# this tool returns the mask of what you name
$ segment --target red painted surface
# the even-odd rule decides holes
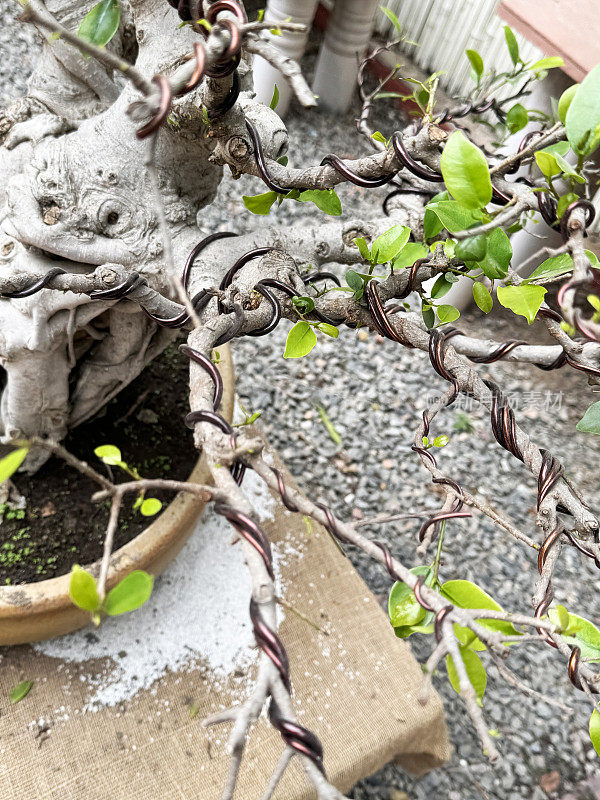
[[[562,56],[565,62],[564,71],[576,81],[581,81],[590,69],[600,62],[600,5],[597,0],[502,0],[497,9],[498,14],[513,28],[521,33],[547,55],[555,55]]]

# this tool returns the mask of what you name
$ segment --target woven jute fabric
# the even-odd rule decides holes
[[[164,675],[152,688],[115,707],[86,711],[95,663],[76,665],[43,655],[27,646],[3,649],[0,669],[0,799],[9,800],[219,800],[228,765],[226,746],[229,724],[206,730],[200,725],[203,717],[240,701],[247,691],[248,675],[233,674],[225,682],[212,680],[211,671],[201,666]],[[263,528],[274,543],[285,541],[286,557],[280,565],[286,600],[330,635],[321,632],[288,611],[279,631],[290,656],[294,701],[299,721],[317,734],[324,745],[326,770],[331,781],[343,791],[392,760],[416,775],[442,764],[451,754],[440,698],[432,691],[425,707],[417,701],[423,675],[406,642],[397,639],[378,603],[326,531],[314,524],[310,530],[301,517],[280,508]],[[250,733],[235,797],[241,800],[259,800],[283,749],[282,740],[263,715]],[[276,800],[309,800],[315,796],[296,758],[275,793]],[[11,706],[8,697],[11,688],[24,679],[35,681],[33,691],[21,702]],[[198,711],[190,715],[190,705]]]

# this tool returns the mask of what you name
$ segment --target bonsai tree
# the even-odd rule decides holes
[[[578,369],[595,388],[600,377],[600,300],[592,293],[588,306],[578,295],[599,285],[598,261],[584,241],[595,210],[589,199],[598,181],[590,160],[600,140],[600,67],[562,96],[552,117],[524,108],[532,83],[562,61],[554,58],[524,64],[510,28],[505,36],[513,67],[502,74],[486,67],[480,53],[468,50],[475,83],[471,101],[445,110],[436,102],[437,76],[415,85],[411,98],[419,112],[394,131],[372,132],[369,121],[372,104],[386,98],[385,79],[370,90],[365,61],[358,76],[363,106],[358,130],[372,145],[371,155],[351,160],[328,154],[321,164],[293,166],[285,128],[275,111],[253,100],[249,54],[260,54],[279,69],[305,107],[316,103],[296,64],[281,58],[261,17],[249,22],[241,2],[176,0],[103,0],[92,7],[69,0],[22,0],[22,21],[34,24],[44,38],[44,49],[24,97],[3,110],[1,164],[5,197],[0,258],[1,359],[6,375],[0,411],[4,441],[16,447],[0,463],[4,481],[18,468],[35,471],[51,453],[67,460],[99,485],[94,501],[111,501],[99,578],[75,567],[71,579],[72,600],[95,618],[139,606],[152,588],[147,576],[134,573],[107,596],[105,580],[123,498],[160,488],[202,495],[237,531],[254,586],[250,614],[261,655],[257,677],[247,702],[206,722],[230,722],[231,767],[222,799],[232,798],[248,729],[265,705],[284,742],[282,758],[264,797],[270,797],[292,756],[300,759],[321,800],[342,798],[326,777],[320,740],[297,722],[290,697],[293,672],[278,634],[271,548],[244,494],[244,471],[253,468],[289,510],[315,519],[336,539],[362,549],[390,572],[390,620],[398,636],[431,635],[432,650],[424,669],[422,700],[426,703],[429,678],[444,657],[452,684],[462,696],[489,758],[498,757],[480,706],[488,656],[507,674],[508,648],[538,637],[555,649],[575,688],[588,694],[592,705],[590,732],[595,748],[600,747],[600,719],[593,696],[599,691],[600,631],[580,614],[553,603],[552,575],[563,547],[574,547],[600,567],[599,520],[550,451],[530,440],[498,384],[482,378],[476,365],[503,358],[545,369]],[[435,550],[429,566],[404,565],[384,546],[293,489],[262,456],[263,445],[250,428],[233,429],[219,413],[222,388],[213,350],[238,337],[268,335],[283,317],[292,322],[283,358],[302,358],[316,345],[318,335],[336,337],[344,327],[370,329],[402,346],[423,350],[448,389],[425,410],[414,436],[415,459],[446,496],[439,511],[424,522],[418,534],[422,557]],[[204,452],[214,483],[207,485],[138,477],[118,484],[68,453],[60,443],[68,430],[95,414],[182,330],[189,334],[181,353],[190,359],[190,424],[196,447]],[[439,466],[434,453],[448,441],[436,431],[436,416],[464,392],[488,409],[494,439],[538,479],[536,532],[519,530],[498,509],[465,490]],[[455,519],[468,516],[474,506],[530,550],[540,568],[530,616],[502,609],[485,589],[467,581],[440,582],[440,559]],[[302,228],[266,225],[244,236],[218,232],[202,239],[197,231],[202,208],[211,203],[224,173],[259,175],[269,191],[243,200],[250,212],[265,215],[280,202],[313,202],[315,224]],[[511,235],[538,212],[547,228],[561,231],[563,243],[553,250],[543,246],[524,276],[512,262]],[[371,189],[393,184],[384,212],[369,219],[338,221],[342,206],[334,188],[346,181]],[[555,343],[489,342],[485,317],[500,305],[548,332]],[[449,326],[460,313],[443,298],[456,280],[471,281],[482,335],[470,337]],[[485,118],[500,145],[485,154],[454,121],[470,116]],[[531,118],[540,124],[514,152],[500,152],[507,133],[521,130]],[[594,404],[577,428],[600,434],[600,404]],[[118,450],[109,446],[97,450],[104,461],[126,467]],[[326,264],[347,265],[344,279],[321,268]],[[496,95],[506,84],[512,87],[509,98]]]

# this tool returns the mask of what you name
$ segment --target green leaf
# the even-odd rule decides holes
[[[314,301],[311,297],[305,296],[293,296],[292,301],[293,305],[303,314],[309,314],[314,310],[315,306]]]
[[[30,691],[33,686],[33,681],[23,681],[14,687],[11,691],[9,697],[11,703],[15,704],[21,701]]]
[[[423,301],[422,306],[422,314],[423,320],[425,324],[428,329],[432,329],[436,323],[435,314],[431,306]]]
[[[600,755],[600,712],[595,708],[589,720],[589,733],[592,744],[597,754]]]
[[[512,61],[514,66],[516,66],[520,59],[519,50],[519,46],[515,36],[513,32],[509,26],[504,26],[504,32],[506,44]]]
[[[335,326],[331,324],[323,322],[317,322],[314,327],[324,334],[333,338],[337,338],[339,334],[339,329]]]
[[[388,604],[388,611],[391,623],[394,628],[401,627],[412,627],[422,621],[426,615],[426,611],[416,600],[413,592],[406,583],[398,581],[393,585],[389,595]],[[418,566],[410,570],[414,575],[421,576],[427,576],[431,571],[428,566]]]
[[[598,143],[598,131],[600,127],[600,103],[598,99],[600,95],[600,64],[591,70],[582,82],[573,97],[566,113],[565,121],[567,136],[573,150],[580,155],[587,156],[594,150]]]
[[[328,432],[329,435],[332,440],[337,446],[341,446],[342,440],[340,435],[329,418],[325,410],[322,406],[318,405],[317,408],[320,418]]]
[[[450,440],[448,436],[443,434],[434,438],[433,442],[433,446],[440,448],[447,446]]]
[[[480,704],[484,695],[487,683],[487,675],[484,667],[478,655],[470,649],[460,646],[459,649],[466,671],[468,677],[476,693],[478,699]],[[449,681],[456,692],[460,695],[460,687],[458,675],[456,668],[450,655],[446,657],[446,663]]]
[[[23,462],[29,450],[29,447],[21,447],[14,450],[0,460],[0,483],[2,483],[12,476]]]
[[[451,580],[444,583],[441,588],[441,593],[457,607],[472,609],[487,609],[502,612],[502,607],[486,592],[476,584],[466,580]],[[520,635],[519,631],[509,622],[501,620],[488,619],[477,620],[481,626],[489,629],[499,631],[505,635],[511,636]],[[479,641],[472,632],[462,627],[462,631],[468,631],[472,640]]]
[[[444,296],[452,287],[452,283],[446,279],[445,274],[439,275],[431,289],[430,295],[432,299],[437,300]]]
[[[512,256],[512,246],[505,231],[499,227],[487,235],[487,248],[485,258],[478,265],[487,277],[491,280],[503,278],[507,275]]]
[[[458,319],[460,315],[460,311],[452,305],[440,305],[436,307],[436,311],[439,321],[443,324],[447,324],[453,322]]]
[[[154,580],[153,576],[142,570],[137,570],[132,572],[124,578],[108,593],[104,602],[103,610],[110,616],[115,616],[135,610],[145,603],[149,598],[152,591]]]
[[[484,71],[484,64],[483,60],[481,56],[476,50],[472,49],[468,49],[465,51],[471,65],[477,81],[479,83]]]
[[[568,626],[561,634],[567,643],[572,646],[575,645],[580,647],[582,657],[596,661],[600,661],[600,631],[592,622],[578,615],[568,612]],[[561,620],[561,616],[564,617],[564,613],[555,608],[551,608],[548,613],[548,617],[553,623],[562,627]]]
[[[558,102],[558,115],[561,122],[565,125],[567,112],[576,93],[580,85],[576,83],[571,86],[563,92]]]
[[[348,285],[354,291],[354,299],[358,300],[361,298],[364,291],[364,282],[362,277],[354,270],[350,269],[345,273],[345,279]]]
[[[502,306],[511,310],[516,314],[524,316],[527,320],[529,325],[533,322],[546,294],[546,288],[541,286],[522,284],[519,286],[507,286],[499,287],[497,291],[498,299]]]
[[[572,168],[562,157],[568,152],[569,147],[567,142],[562,141],[543,149],[535,153],[535,159],[538,166],[546,178],[552,177],[561,173],[563,169],[559,163],[559,157],[563,166],[567,171],[571,172]]]
[[[380,10],[385,14],[392,23],[395,28],[396,28],[398,35],[402,35],[402,30],[401,25],[395,13],[390,9],[388,7],[380,6]]]
[[[450,199],[449,193],[446,190],[434,196],[429,202],[425,208],[423,224],[424,239],[427,240],[439,234],[443,227],[442,223],[436,214],[433,213],[432,206],[441,201],[448,200]]]
[[[454,233],[465,230],[477,224],[481,221],[481,214],[473,210],[468,208],[456,201],[449,201],[440,201],[434,204],[429,204],[426,209],[425,216],[426,218],[428,211],[433,212],[439,219],[441,223],[449,232]]]
[[[112,38],[118,29],[120,22],[120,16],[121,12],[120,7],[119,0],[102,0],[92,8],[84,18],[79,27],[78,34],[80,38],[90,43],[99,47],[104,47]]]
[[[570,616],[568,610],[560,604],[556,606],[556,611],[558,616],[559,622],[561,629],[566,630],[569,628],[570,620]]]
[[[486,314],[492,310],[493,304],[493,299],[487,287],[482,283],[477,281],[473,283],[473,295],[476,305]]]
[[[140,507],[140,513],[144,516],[153,516],[160,512],[162,506],[162,502],[156,498],[145,498]]]
[[[370,261],[371,259],[371,253],[364,237],[357,237],[354,241],[358,248],[360,254],[363,259]]]
[[[569,272],[573,269],[573,260],[569,253],[563,253],[556,256],[548,258],[539,265],[531,274],[527,280],[555,277],[562,275]]]
[[[407,226],[395,225],[374,240],[371,249],[371,255],[373,262],[381,264],[392,260],[404,247],[407,243],[410,235],[410,230]]]
[[[312,202],[322,211],[326,214],[334,216],[339,216],[342,212],[341,200],[333,189],[325,190],[309,190],[303,191],[297,199],[301,202]]]
[[[119,466],[122,462],[121,452],[118,447],[108,444],[110,445],[103,445],[96,448],[95,447],[94,454],[106,464],[112,466]]]
[[[484,154],[460,131],[455,131],[448,139],[442,153],[440,164],[443,177],[447,188],[452,196],[465,207],[471,209],[481,209],[490,202],[492,195],[492,187],[488,164]]]
[[[583,418],[577,423],[576,428],[579,432],[590,433],[600,435],[600,400],[590,406],[586,411]]]
[[[482,261],[485,257],[487,249],[487,237],[483,234],[474,237],[470,237],[457,242],[454,249],[454,256],[459,259],[466,262],[474,261],[478,262]]]
[[[395,269],[399,269],[413,265],[418,259],[423,258],[428,255],[428,248],[419,243],[408,242],[393,260],[393,265]]]
[[[69,592],[72,602],[81,609],[92,612],[98,611],[99,603],[96,580],[91,574],[75,564],[72,569],[69,588]]]
[[[272,191],[252,196],[242,196],[242,199],[245,206],[251,213],[258,215],[269,215],[272,205],[275,203],[279,196],[276,192]]]
[[[572,192],[566,194],[561,196],[558,201],[556,215],[557,219],[561,219],[569,205],[579,199],[578,195]]]
[[[290,330],[287,337],[283,358],[300,358],[310,353],[317,343],[317,337],[312,327],[306,321],[302,320],[294,325]]]
[[[382,143],[387,146],[387,141],[384,135],[379,131],[375,131],[371,136],[372,139],[381,143]]]
[[[564,61],[562,57],[546,57],[539,60],[526,68],[537,73],[553,68],[557,68],[564,65]]]
[[[513,134],[523,129],[527,124],[529,119],[527,110],[521,103],[517,103],[509,109],[506,119],[506,124],[509,131]]]
[[[269,105],[272,110],[275,110],[279,102],[280,93],[277,84],[275,84],[274,87],[273,95]]]

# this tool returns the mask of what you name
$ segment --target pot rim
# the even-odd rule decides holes
[[[180,491],[151,524],[135,537],[112,554],[107,577],[107,591],[118,583],[123,577],[134,569],[142,569],[158,561],[158,567],[150,571],[155,575],[159,574],[184,543],[188,531],[205,506],[205,501]],[[63,575],[37,582],[15,585],[0,586],[0,620],[25,620],[30,616],[41,613],[56,612],[67,609],[79,611],[72,602],[69,594],[70,576],[70,572]],[[226,345],[219,349],[221,357],[218,367],[223,380],[224,390],[220,411],[228,421],[232,419],[234,403],[234,372],[230,348]],[[187,480],[197,483],[210,483],[210,475],[203,456],[200,456]],[[101,561],[97,560],[83,567],[97,577]],[[84,616],[83,624],[90,619],[88,612],[81,612]],[[168,550],[172,550],[170,557],[165,557]],[[182,540],[178,548],[177,543],[178,538]],[[161,555],[166,558],[161,564]]]

